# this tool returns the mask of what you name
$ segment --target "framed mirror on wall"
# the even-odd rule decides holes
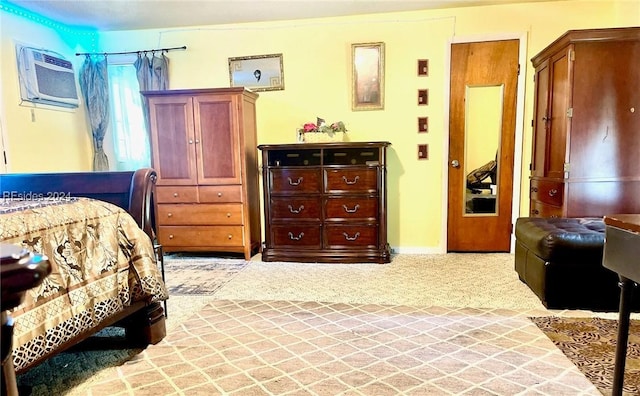
[[[264,55],[237,57],[228,58],[229,67],[230,87],[245,87],[255,91],[261,91],[284,90],[283,54],[270,54]]]
[[[377,110],[384,109],[384,42],[376,42],[374,43],[362,43],[352,44],[352,110]]]

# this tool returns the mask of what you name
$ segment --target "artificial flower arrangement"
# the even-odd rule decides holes
[[[312,132],[325,133],[332,137],[336,132],[347,132],[345,124],[341,121],[335,122],[329,125],[327,125],[324,119],[318,118],[317,119],[316,123],[307,123],[303,125],[303,127],[298,129],[298,133],[302,134]]]

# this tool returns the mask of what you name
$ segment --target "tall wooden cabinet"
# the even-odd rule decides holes
[[[371,262],[385,263],[390,261],[390,248],[387,242],[386,179],[386,148],[389,142],[316,143],[267,145],[258,146],[262,153],[262,164],[265,210],[265,240],[261,256],[264,261],[285,261],[349,263]]]
[[[530,217],[568,217],[601,216],[614,213],[640,213],[640,107],[640,28],[616,28],[568,31],[534,57],[532,63],[535,70],[535,92],[533,130],[533,145],[530,187]]]
[[[152,164],[158,175],[155,191],[155,215],[159,241],[165,251],[191,251],[234,252],[243,253],[246,260],[259,249],[261,232],[260,222],[259,179],[257,160],[256,116],[255,105],[257,94],[238,88],[154,91],[143,92],[149,107],[149,124],[152,152]]]

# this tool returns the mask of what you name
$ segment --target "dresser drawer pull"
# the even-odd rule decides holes
[[[288,183],[292,186],[298,186],[303,181],[303,177],[298,177],[297,181],[295,183],[289,176],[288,179]]]
[[[173,214],[172,213],[168,213],[167,216],[168,218],[169,216],[169,218],[173,216]]]
[[[359,179],[359,176],[356,175],[354,179],[351,181],[346,178],[346,176],[343,176],[342,178],[344,182],[348,185],[352,185],[356,184]]]
[[[359,231],[358,233],[357,231],[353,237],[351,237],[345,232],[343,232],[343,234],[346,240],[349,241],[353,241],[357,240],[357,239],[360,235]]]
[[[178,193],[176,191],[173,195],[174,197],[178,197]]]
[[[538,192],[538,188],[536,187],[532,187],[531,190],[531,192],[535,192],[534,193]]]
[[[232,234],[228,234],[228,239],[231,240],[233,236]]]
[[[532,209],[532,214],[537,215],[540,213],[539,210],[535,209],[533,211]]]
[[[300,232],[298,236],[294,236],[292,232],[289,232],[288,235],[291,240],[295,240],[296,241],[301,240],[304,235],[304,232]]]
[[[354,208],[353,209],[349,209],[346,205],[343,205],[344,210],[348,213],[356,213],[359,208],[359,204],[356,204]]]
[[[295,214],[299,214],[304,209],[304,205],[299,205],[301,206],[297,209],[295,209],[290,205],[288,205],[288,207],[291,213]]]
[[[226,213],[226,217],[229,218],[231,217],[231,213]]]
[[[548,193],[550,197],[554,197],[558,192],[558,190],[556,189],[550,189]]]
[[[222,192],[218,192],[217,195],[218,197],[222,197],[223,193]]]
[[[174,237],[173,233],[172,235],[171,233],[169,236],[169,239],[173,239]]]

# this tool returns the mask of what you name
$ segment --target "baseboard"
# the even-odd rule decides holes
[[[444,254],[447,252],[438,247],[391,247],[392,254]]]

